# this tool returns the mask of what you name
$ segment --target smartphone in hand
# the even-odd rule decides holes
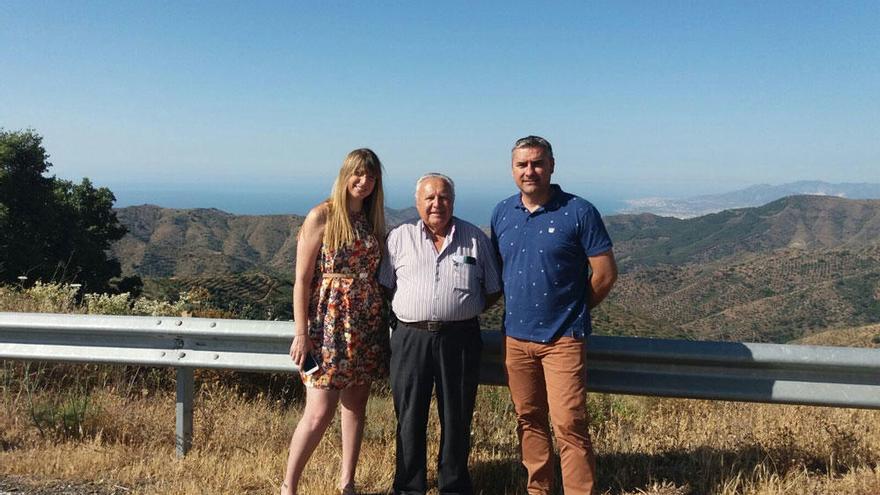
[[[308,352],[305,357],[301,370],[305,375],[311,375],[316,372],[319,368],[318,364],[314,357],[312,352]]]

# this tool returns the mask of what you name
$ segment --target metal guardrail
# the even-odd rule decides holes
[[[880,349],[692,341],[592,336],[588,345],[588,389],[597,392],[691,398],[880,409]],[[168,317],[145,317],[17,313],[0,313],[0,359],[124,364],[177,367],[177,451],[182,456],[190,449],[192,434],[193,368],[216,368],[269,372],[296,372],[287,352],[293,330],[291,322],[255,321]],[[481,370],[481,384],[505,385],[501,348],[502,337],[499,331],[483,331],[484,349]]]

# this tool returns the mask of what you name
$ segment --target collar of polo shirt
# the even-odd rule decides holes
[[[562,191],[560,186],[557,184],[551,184],[551,195],[547,202],[536,209],[535,212],[542,210],[557,208],[559,207],[559,199]],[[519,209],[528,211],[522,200],[522,196],[520,194],[519,198],[519,203],[515,207]]]

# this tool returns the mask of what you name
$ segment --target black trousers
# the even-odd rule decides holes
[[[478,322],[475,320],[436,332],[409,327],[401,321],[391,336],[391,386],[397,422],[396,463],[393,491],[395,495],[424,495],[427,489],[426,462],[426,434],[432,390],[436,387],[439,420],[441,429],[438,465],[438,493],[445,495],[472,495],[473,489],[467,465],[470,448],[471,423],[479,379],[479,372],[482,343]]]

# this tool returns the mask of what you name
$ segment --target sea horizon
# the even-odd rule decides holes
[[[166,208],[188,209],[199,208],[213,208],[237,215],[264,215],[287,214],[305,215],[309,210],[328,196],[329,186],[298,187],[296,193],[276,186],[264,188],[243,186],[191,185],[131,185],[108,186],[116,197],[115,208],[150,204]],[[469,185],[456,184],[455,216],[475,224],[483,226],[490,223],[491,213],[497,203],[518,192],[512,183],[509,187],[491,186],[481,184]],[[626,200],[632,198],[621,194],[605,191],[583,192],[582,188],[570,189],[563,185],[563,189],[586,198],[604,215],[615,214],[626,205]],[[388,208],[400,210],[415,206],[413,193],[410,187],[385,187],[385,204]]]

